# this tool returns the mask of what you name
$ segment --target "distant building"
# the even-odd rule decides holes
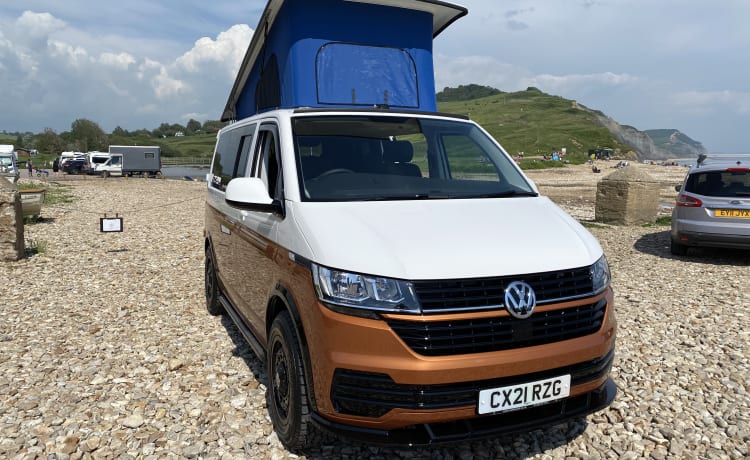
[[[177,131],[174,135],[174,137],[183,137],[184,135],[185,134],[181,131]]]

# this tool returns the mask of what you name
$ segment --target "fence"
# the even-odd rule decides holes
[[[211,158],[209,157],[168,157],[162,156],[161,160],[163,166],[201,166],[206,167],[210,166]]]

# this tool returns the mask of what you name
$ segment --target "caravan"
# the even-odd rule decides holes
[[[205,294],[209,314],[228,314],[266,366],[268,410],[278,437],[291,449],[313,445],[318,428],[369,441],[410,445],[450,442],[537,428],[598,411],[612,402],[617,389],[608,375],[614,359],[616,324],[610,273],[604,253],[592,234],[537,190],[499,143],[468,117],[437,113],[432,57],[433,38],[468,11],[461,6],[430,0],[270,0],[260,20],[224,110],[223,120],[234,122],[219,132],[207,184],[205,224]]]
[[[95,167],[95,173],[100,174],[106,177],[111,176],[126,176],[139,175],[151,177],[156,177],[161,175],[161,154],[159,146],[123,146],[113,145],[109,147],[109,152],[106,159],[102,163],[98,163]]]

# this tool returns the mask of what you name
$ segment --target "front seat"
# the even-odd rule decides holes
[[[412,160],[414,152],[412,144],[408,141],[392,141],[384,143],[384,150],[383,155],[386,171],[390,174],[415,177],[422,177],[421,169],[416,164],[409,162]]]

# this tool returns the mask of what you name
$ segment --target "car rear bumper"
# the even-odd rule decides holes
[[[672,240],[676,243],[686,246],[716,247],[725,248],[750,249],[750,235],[723,234],[687,231],[672,231]]]

